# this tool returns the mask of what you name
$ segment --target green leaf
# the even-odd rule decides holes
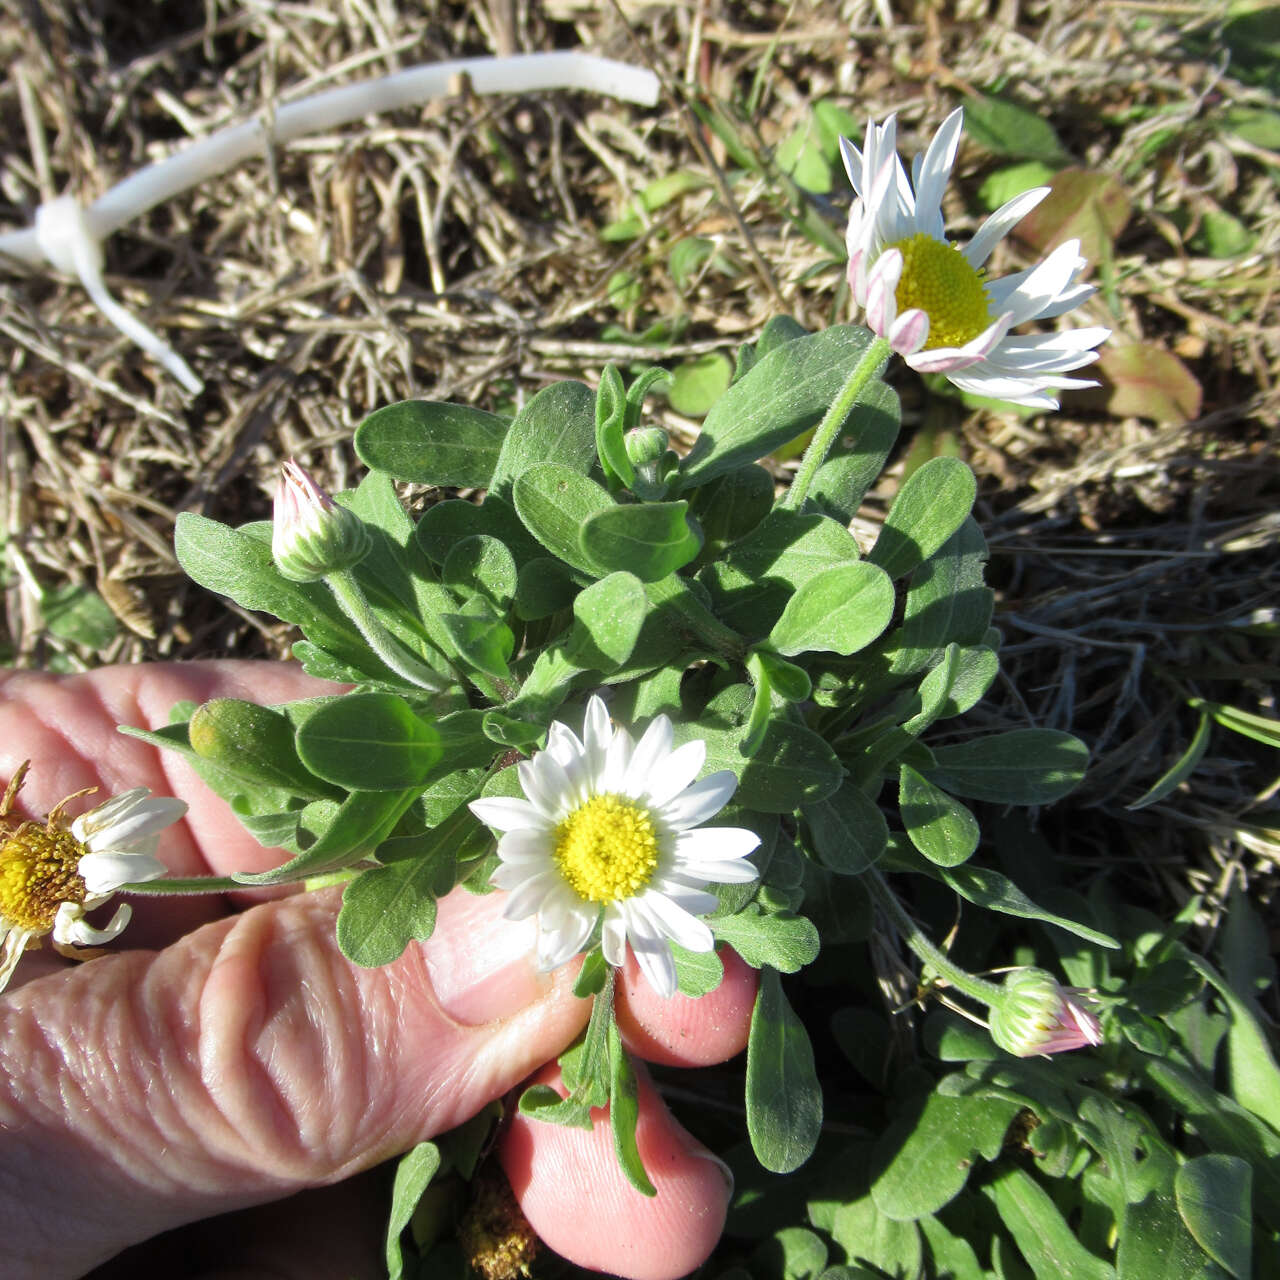
[[[545,462],[528,466],[513,485],[513,500],[520,518],[528,529],[548,550],[573,567],[595,576],[599,576],[600,568],[581,550],[580,531],[584,523],[594,515],[613,509],[616,505],[604,489],[585,476],[562,464]]]
[[[979,702],[990,687],[999,671],[999,657],[992,649],[979,646],[962,647],[952,644],[945,650],[939,663],[928,672],[918,687],[920,709],[901,726],[915,736],[937,720],[961,715]]]
[[[626,428],[627,398],[621,377],[614,365],[608,363],[602,371],[595,404],[595,446],[602,470],[610,487],[622,486],[630,487],[635,478],[634,468],[627,454],[624,437]]]
[[[513,421],[508,429],[488,486],[491,493],[505,499],[511,499],[515,482],[528,471],[553,459],[558,466],[585,478],[595,464],[595,395],[583,383],[567,381],[551,384],[533,396]]]
[[[422,1142],[398,1160],[392,1192],[392,1199],[385,1249],[388,1280],[401,1280],[404,1275],[404,1263],[400,1240],[401,1234],[408,1225],[423,1194],[440,1168],[442,1157],[437,1146],[430,1142]]]
[[[760,466],[752,464],[724,474],[696,491],[691,501],[691,510],[701,526],[704,542],[700,562],[712,563],[717,560],[726,547],[748,534],[770,513],[775,489],[773,477]]]
[[[733,371],[732,363],[723,355],[718,353],[709,353],[683,362],[675,368],[672,382],[668,389],[668,397],[673,409],[688,417],[701,418],[709,412],[729,387]]]
[[[707,770],[730,769],[739,779],[741,794],[749,796],[751,808],[761,812],[782,813],[824,798],[836,790],[843,778],[843,768],[827,742],[803,725],[780,718],[772,719],[754,756],[746,757],[739,747],[749,721],[754,699],[750,686],[738,683],[721,692],[706,707],[696,721],[676,724],[677,742],[701,737],[707,744]]]
[[[1026,1171],[1010,1165],[999,1171],[982,1190],[992,1201],[1019,1249],[1037,1276],[1051,1276],[1065,1280],[1114,1280],[1114,1269],[1083,1246],[1046,1191]]]
[[[820,862],[830,870],[842,875],[858,875],[875,865],[885,850],[889,835],[886,821],[878,806],[860,789],[847,783],[825,800],[803,806],[802,814],[809,827],[814,849]]]
[[[417,797],[417,789],[398,791],[355,791],[337,806],[330,801],[318,801],[303,811],[304,822],[314,810],[326,815],[323,832],[304,852],[279,867],[261,873],[233,873],[237,883],[248,885],[272,885],[289,883],[346,868],[379,846]]]
[[[833,652],[847,656],[867,646],[883,632],[891,620],[895,604],[895,593],[890,579],[883,570],[866,562],[856,562],[820,571],[799,585],[769,635],[769,646],[781,655],[792,656],[810,652]]]
[[[912,572],[946,543],[970,514],[976,495],[976,482],[972,469],[955,457],[936,457],[926,462],[910,475],[895,498],[879,535],[867,558],[895,579]]]
[[[65,583],[47,591],[40,597],[39,606],[48,630],[66,641],[97,650],[107,647],[115,638],[119,630],[118,620],[98,591],[76,583]]]
[[[712,479],[761,458],[818,422],[864,353],[872,335],[861,327],[835,326],[814,334],[787,342],[757,360],[751,370],[719,397],[704,421],[697,441],[682,465],[679,483],[682,489],[698,487]]]
[[[978,145],[995,154],[1050,163],[1062,162],[1068,156],[1052,126],[1041,115],[1000,97],[986,94],[965,96],[965,131]]]
[[[567,646],[567,657],[578,668],[608,673],[619,667],[631,657],[647,615],[649,606],[642,582],[630,573],[614,572],[585,588],[572,603],[576,624]]]
[[[1187,703],[1194,709],[1203,709],[1219,724],[1232,731],[1271,747],[1280,748],[1280,720],[1245,711],[1232,706],[1210,702],[1195,698]]]
[[[820,943],[817,931],[812,922],[802,916],[762,913],[757,905],[750,904],[737,914],[712,918],[708,921],[718,941],[728,943],[747,964],[756,969],[767,968],[793,974],[817,957]]]
[[[708,565],[701,575],[721,620],[752,640],[764,637],[780,616],[796,588],[815,575],[829,569],[846,566],[861,560],[856,541],[842,525],[824,515],[776,509],[746,536],[729,547],[723,558]]]
[[[442,487],[488,487],[510,421],[467,405],[409,399],[374,411],[358,427],[353,441],[357,456],[369,467],[386,473],[399,480]]]
[[[976,850],[980,836],[979,824],[968,809],[943,791],[934,786],[910,766],[903,763],[900,767],[899,802],[903,824],[911,843],[932,862],[940,866],[953,867],[966,861]]]
[[[514,651],[514,634],[484,596],[474,596],[457,612],[441,614],[439,619],[447,634],[452,649],[470,668],[503,681],[510,678],[508,663]]]
[[[434,931],[437,912],[434,890],[439,868],[428,859],[409,858],[364,871],[346,887],[336,926],[337,941],[343,954],[355,964],[368,968],[375,968],[397,960],[410,941],[426,941]]]
[[[1248,1207],[1251,1203],[1252,1169],[1248,1162],[1235,1156],[1220,1154],[1207,1154],[1190,1159],[1178,1169],[1174,1179],[1177,1208],[1185,1224],[1202,1248],[1236,1280],[1247,1280],[1252,1274],[1252,1222]]]
[[[881,1154],[893,1153],[870,1189],[877,1208],[890,1219],[908,1221],[932,1215],[956,1197],[967,1183],[976,1158],[993,1161],[1000,1153],[1009,1124],[1022,1108],[1019,1102],[988,1096],[948,1097],[934,1093],[925,1098],[922,1109],[895,1123],[880,1142]]]
[[[762,972],[752,1018],[747,1051],[746,1084],[747,1126],[753,1149],[762,1166],[774,1173],[790,1173],[804,1163],[814,1151],[821,1129],[823,1109],[821,1088],[816,1076],[813,1054],[807,1033],[785,998],[777,972],[767,966]]]
[[[608,1025],[608,1050],[610,1073],[609,1096],[610,1124],[618,1163],[633,1188],[651,1198],[657,1194],[640,1158],[636,1138],[636,1129],[639,1117],[638,1087],[634,1070],[622,1042],[615,1020],[611,1018]]]
[[[607,571],[625,569],[644,582],[653,582],[663,578],[692,561],[702,546],[687,520],[688,502],[660,502],[611,506],[584,517],[579,540],[582,561]]]
[[[828,1260],[827,1244],[815,1232],[803,1227],[790,1227],[779,1230],[757,1247],[752,1256],[753,1274],[764,1280],[817,1280],[822,1275]]]
[[[812,682],[807,672],[802,668],[785,660],[766,650],[757,650],[748,655],[747,662],[748,671],[754,663],[766,675],[771,690],[786,702],[804,702],[811,696]]]
[[[443,584],[464,598],[478,593],[501,612],[505,612],[515,597],[518,579],[515,560],[503,541],[488,535],[475,535],[458,541],[450,550],[445,559],[441,576]]]
[[[320,778],[354,791],[395,791],[422,784],[441,755],[440,736],[434,727],[422,719],[403,698],[383,693],[353,693],[320,707],[296,732],[297,752],[305,766]]]
[[[415,532],[416,545],[433,564],[442,565],[457,542],[477,535],[489,535],[502,542],[513,555],[518,566],[522,567],[529,561],[543,554],[542,548],[524,527],[510,503],[490,493],[480,505],[459,499],[452,499],[437,503],[427,509],[419,519]]]
[[[562,561],[551,557],[541,556],[524,563],[519,570],[515,601],[515,612],[520,619],[528,621],[544,618],[569,607],[573,604],[579,589],[572,572]]]
[[[894,389],[877,379],[866,386],[850,418],[814,477],[807,502],[847,526],[857,513],[867,491],[880,475],[899,434],[901,417],[899,397]]]
[[[982,737],[933,750],[937,766],[926,771],[929,780],[948,791],[967,798],[1019,805],[1043,805],[1052,803],[1070,793],[1083,778],[1088,762],[1088,750],[1078,738],[1058,730],[1022,729]]]
[[[871,1275],[881,1277],[887,1274],[895,1280],[917,1280],[923,1273],[923,1252],[919,1231],[915,1224],[898,1222],[881,1213],[870,1195],[848,1202],[836,1211],[832,1224],[832,1235],[846,1253],[851,1263],[874,1268],[874,1272],[866,1271],[859,1265],[850,1277],[841,1276],[839,1280],[868,1280]]]
[[[717,989],[722,982],[724,973],[723,963],[715,950],[703,953],[689,951],[672,942],[670,946],[676,964],[677,988],[682,995],[693,998],[699,998]]]

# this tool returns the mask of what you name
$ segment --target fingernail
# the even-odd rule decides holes
[[[509,1017],[544,996],[552,987],[551,975],[537,973],[534,963],[537,926],[532,918],[515,922],[502,917],[503,894],[476,896],[459,889],[440,902],[434,937],[421,946],[438,1005],[452,1019],[466,1025],[479,1025]]]
[[[732,1199],[736,1184],[734,1175],[730,1166],[707,1149],[703,1148],[694,1150],[690,1153],[699,1158],[706,1160],[714,1165],[722,1175],[726,1185],[729,1198]]]

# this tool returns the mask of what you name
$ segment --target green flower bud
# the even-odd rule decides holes
[[[1023,968],[1008,974],[1003,985],[1003,1000],[990,1008],[989,1027],[992,1038],[998,1046],[1017,1056],[1045,1055],[1103,1043],[1101,1031],[1097,1017],[1057,982],[1051,974],[1037,968]]]
[[[644,467],[658,463],[666,452],[668,445],[667,433],[658,427],[640,427],[627,432],[625,438],[626,455],[635,467]]]
[[[298,582],[316,581],[357,564],[371,549],[371,535],[358,516],[336,503],[300,464],[290,460],[284,463],[274,501],[272,551],[276,565],[283,576]]]

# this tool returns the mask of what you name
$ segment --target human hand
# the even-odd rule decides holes
[[[500,895],[453,894],[442,903],[435,935],[383,969],[359,970],[337,951],[333,927],[341,890],[299,895],[135,899],[135,919],[110,956],[71,966],[47,950],[25,956],[0,1007],[0,1227],[12,1280],[77,1276],[132,1245],[184,1224],[344,1182],[270,1210],[225,1219],[201,1237],[201,1255],[180,1275],[350,1277],[378,1274],[380,1213],[353,1175],[463,1121],[561,1052],[584,1026],[590,1004],[572,996],[570,973],[537,974],[532,966],[532,923],[503,920]],[[188,816],[163,836],[159,853],[177,876],[265,869],[280,857],[260,848],[180,758],[116,733],[117,724],[162,725],[174,701],[239,696],[270,704],[323,688],[290,666],[220,662],[111,668],[72,678],[15,672],[0,682],[0,780],[29,757],[33,765],[18,805],[37,816],[82,787],[100,786],[100,799],[138,785],[188,802]],[[719,1237],[730,1191],[722,1166],[676,1124],[652,1089],[642,1082],[638,1145],[659,1195],[647,1200],[629,1187],[616,1165],[606,1125],[589,1134],[517,1118],[501,1140],[500,1157],[535,1230],[570,1260],[643,1280],[678,1277],[703,1262]],[[728,955],[723,986],[700,1001],[659,999],[629,966],[618,992],[618,1022],[634,1051],[666,1063],[696,1065],[724,1059],[742,1048],[755,988],[752,971]]]

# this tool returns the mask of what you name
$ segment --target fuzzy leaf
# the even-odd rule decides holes
[[[382,407],[367,416],[357,429],[354,440],[356,454],[367,466],[400,480],[443,487],[488,487],[510,421],[467,405],[420,400],[408,400]]]
[[[929,782],[910,766],[903,764],[900,768],[899,802],[903,824],[910,840],[930,861],[940,866],[953,867],[966,861],[975,852],[980,836],[980,829],[972,813],[963,805]]]
[[[947,542],[970,514],[976,494],[976,482],[972,470],[957,458],[936,457],[923,464],[910,475],[895,498],[876,542],[867,556],[868,562],[880,566],[892,579],[902,577],[913,571]]]
[[[542,463],[527,467],[513,485],[513,501],[521,520],[542,545],[571,566],[598,577],[601,569],[581,548],[580,529],[591,517],[613,509],[616,505],[603,488],[585,476],[559,463]]]
[[[799,585],[769,635],[769,646],[782,655],[791,656],[818,651],[850,655],[867,646],[885,630],[894,614],[895,596],[891,581],[883,570],[865,561],[822,570]]]
[[[935,749],[936,766],[924,771],[933,784],[963,797],[1019,805],[1048,805],[1070,793],[1082,781],[1088,762],[1088,750],[1078,738],[1057,730],[1025,729],[990,735]]]
[[[688,503],[680,502],[659,502],[610,506],[585,517],[581,528],[579,542],[583,559],[603,570],[626,570],[644,582],[658,581],[692,561],[700,549],[701,543],[687,520]]]
[[[297,731],[297,753],[310,772],[341,787],[357,791],[395,791],[421,784],[441,755],[440,736],[434,727],[422,719],[405,700],[389,693],[353,693],[320,707]]]

